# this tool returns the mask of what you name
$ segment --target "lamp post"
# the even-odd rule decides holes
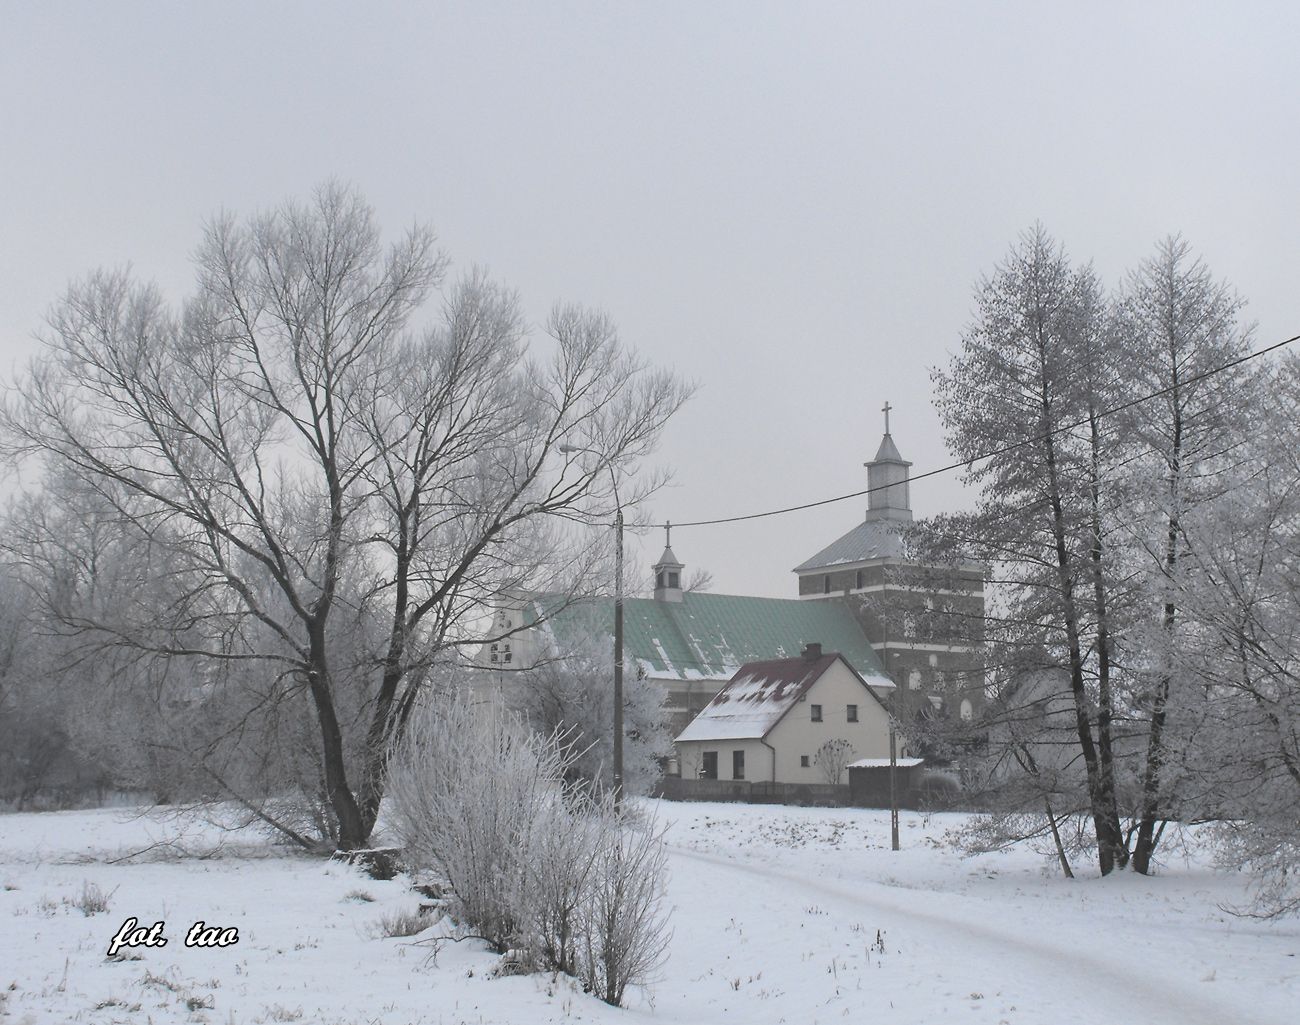
[[[617,481],[612,466],[605,464],[610,474],[613,493],[616,505],[615,530],[616,534],[614,630],[613,786],[614,803],[617,808],[622,802],[624,759],[623,755],[624,713],[623,689],[624,649],[623,569],[624,559],[624,517],[617,486]],[[560,445],[558,450],[564,453],[584,452],[595,455],[599,455],[590,449],[571,445]]]

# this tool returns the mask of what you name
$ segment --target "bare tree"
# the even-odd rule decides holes
[[[399,735],[439,653],[469,640],[469,624],[493,599],[532,583],[583,588],[592,563],[583,540],[556,520],[601,521],[613,514],[606,483],[611,467],[630,477],[688,391],[672,375],[651,371],[621,347],[607,318],[563,306],[550,319],[551,352],[541,360],[528,358],[516,300],[477,273],[446,293],[442,326],[414,335],[407,326],[445,273],[431,230],[417,226],[384,250],[370,210],[354,191],[332,184],[319,188],[309,204],[291,203],[242,223],[223,215],[208,225],[197,253],[198,290],[179,314],[152,287],[134,284],[125,273],[96,273],[72,288],[51,314],[45,353],[5,401],[2,424],[14,450],[74,478],[117,511],[120,528],[151,550],[158,610],[126,621],[112,609],[84,625],[103,644],[165,658],[268,667],[277,685],[272,701],[305,694],[313,717],[326,803],[343,848],[365,845],[383,795],[386,747]],[[341,619],[361,614],[383,617],[389,625],[367,660],[338,661],[333,643]],[[598,454],[580,467],[559,457],[562,441]],[[659,482],[650,476],[620,497],[633,505]]]
[[[850,742],[841,738],[834,738],[823,743],[814,755],[814,763],[820,770],[827,784],[837,785],[842,781],[845,770],[854,757],[854,750]]]

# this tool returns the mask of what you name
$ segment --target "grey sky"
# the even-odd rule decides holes
[[[628,342],[699,383],[700,393],[672,425],[660,454],[677,475],[652,512],[678,521],[746,513],[861,489],[881,431],[880,405],[892,401],[894,438],[916,473],[948,461],[929,399],[928,367],[943,361],[970,315],[972,285],[1035,218],[1112,282],[1168,232],[1178,231],[1249,299],[1261,346],[1296,332],[1300,83],[1294,63],[1300,27],[1297,4],[633,4],[9,3],[0,8],[0,245],[0,344],[5,372],[36,349],[30,336],[70,276],[128,261],[177,297],[189,289],[189,255],[203,219],[222,206],[244,212],[302,193],[330,175],[357,183],[391,230],[417,219],[432,222],[459,269],[479,262],[517,290],[538,322],[555,299],[575,299],[610,311]],[[674,532],[674,550],[690,568],[711,568],[718,592],[793,596],[792,567],[858,522],[862,499],[778,519]],[[963,501],[955,478],[916,484],[912,503],[924,515]],[[645,538],[641,563],[658,554],[662,536]]]

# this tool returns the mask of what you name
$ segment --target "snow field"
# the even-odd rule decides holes
[[[888,814],[868,810],[650,802],[669,832],[673,939],[664,977],[648,992],[631,992],[628,1009],[608,1008],[561,976],[491,977],[498,959],[475,940],[432,944],[450,925],[431,916],[418,936],[385,937],[381,920],[416,911],[421,900],[404,879],[377,882],[344,865],[296,856],[251,835],[113,811],[0,816],[0,1021],[19,1023],[210,1022],[222,1025],[296,1021],[326,1025],[589,1022],[686,1023],[963,1022],[1016,1025],[1117,1022],[1288,1025],[1300,1019],[1300,923],[1233,918],[1218,907],[1244,897],[1244,879],[1215,874],[1195,859],[1172,861],[1155,878],[1120,877],[1062,879],[1047,860],[1027,849],[963,860],[941,843],[957,816],[902,816],[902,851],[889,851]],[[168,945],[106,959],[107,944],[128,916],[147,926],[164,919]],[[185,948],[184,933],[197,920],[239,930],[239,943],[224,949]],[[85,915],[76,905],[88,884],[109,895],[107,912]]]

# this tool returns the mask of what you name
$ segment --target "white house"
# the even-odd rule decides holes
[[[830,741],[846,741],[842,765],[863,758],[887,758],[889,753],[889,714],[880,692],[887,694],[893,685],[885,676],[865,678],[839,653],[822,653],[820,644],[809,644],[800,657],[747,663],[676,738],[678,761],[683,778],[761,781],[780,783],[822,783],[828,781],[818,762],[818,752]]]

